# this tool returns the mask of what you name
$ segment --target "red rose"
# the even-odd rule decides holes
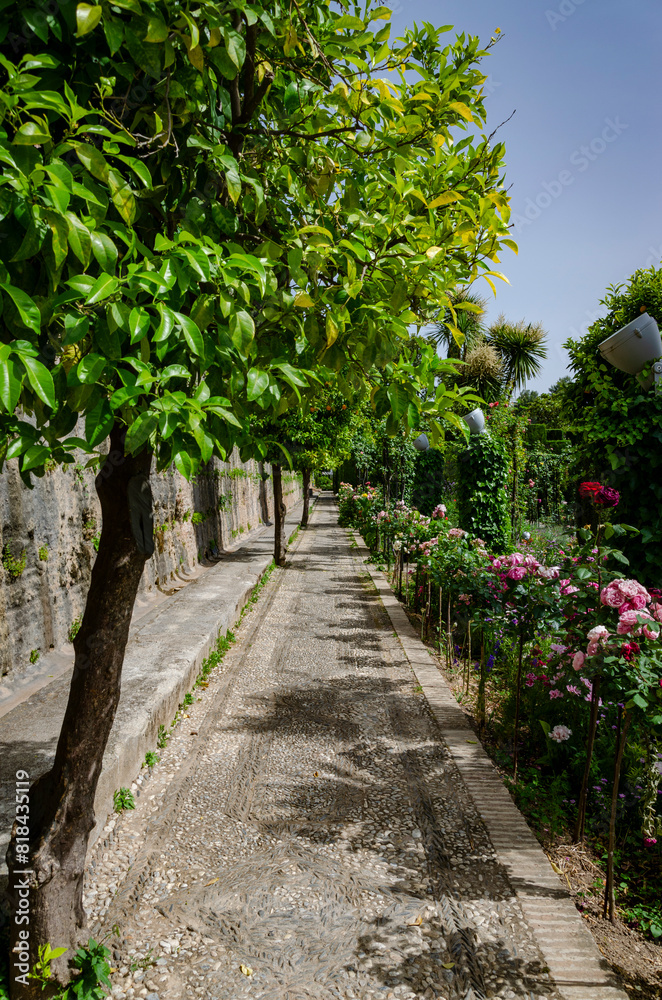
[[[601,483],[593,482],[584,482],[580,484],[578,491],[580,496],[585,499],[589,499],[593,500],[596,494],[601,492],[603,488]]]

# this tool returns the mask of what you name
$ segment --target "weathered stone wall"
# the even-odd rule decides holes
[[[100,527],[100,509],[94,486],[94,473],[78,464],[48,472],[31,491],[23,485],[14,462],[9,462],[0,478],[0,549],[3,555],[0,570],[0,680],[4,685],[25,677],[40,654],[67,645],[71,627],[83,610]],[[273,519],[273,497],[269,466],[254,462],[241,463],[235,452],[226,464],[215,460],[190,484],[174,470],[152,476],[156,551],[144,569],[139,599],[160,590],[166,594],[199,565],[237,544],[248,532]],[[284,493],[288,508],[301,499],[300,477],[284,471]]]

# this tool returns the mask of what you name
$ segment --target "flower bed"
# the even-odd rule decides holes
[[[377,559],[383,562],[397,593],[420,624],[421,636],[440,649],[462,698],[469,701],[487,746],[510,778],[510,789],[543,839],[571,829],[578,843],[587,838],[605,852],[604,913],[614,919],[617,899],[623,915],[662,937],[662,909],[659,903],[660,878],[662,746],[662,595],[626,577],[627,563],[616,543],[635,529],[605,521],[619,501],[617,492],[596,482],[580,487],[598,512],[598,530],[582,529],[554,552],[554,559],[537,557],[523,545],[521,551],[492,552],[482,539],[450,525],[442,503],[427,517],[400,501],[384,505],[379,490],[368,485],[360,491],[341,483],[339,498],[341,523],[359,530]],[[645,861],[647,873],[652,865],[657,875],[637,887],[633,869]]]

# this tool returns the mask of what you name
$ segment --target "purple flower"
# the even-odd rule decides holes
[[[593,500],[596,505],[609,508],[617,506],[620,500],[620,493],[615,489],[608,486],[603,486],[601,490],[594,494]]]

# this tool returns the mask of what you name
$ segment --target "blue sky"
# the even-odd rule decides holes
[[[512,320],[541,321],[548,333],[548,357],[542,377],[528,386],[542,392],[566,372],[567,356],[561,345],[569,336],[578,337],[597,316],[605,314],[599,303],[608,285],[623,282],[639,267],[659,265],[662,255],[662,205],[660,67],[660,31],[662,24],[659,0],[402,0],[386,0],[392,11],[393,37],[413,23],[454,24],[456,32],[477,34],[486,45],[498,26],[504,36],[482,64],[488,80],[488,131],[517,111],[498,134],[506,146],[506,180],[511,189],[513,234],[520,247],[519,257],[505,250],[500,267],[512,284],[497,283],[497,300],[482,281],[488,299],[488,320],[503,312]]]

